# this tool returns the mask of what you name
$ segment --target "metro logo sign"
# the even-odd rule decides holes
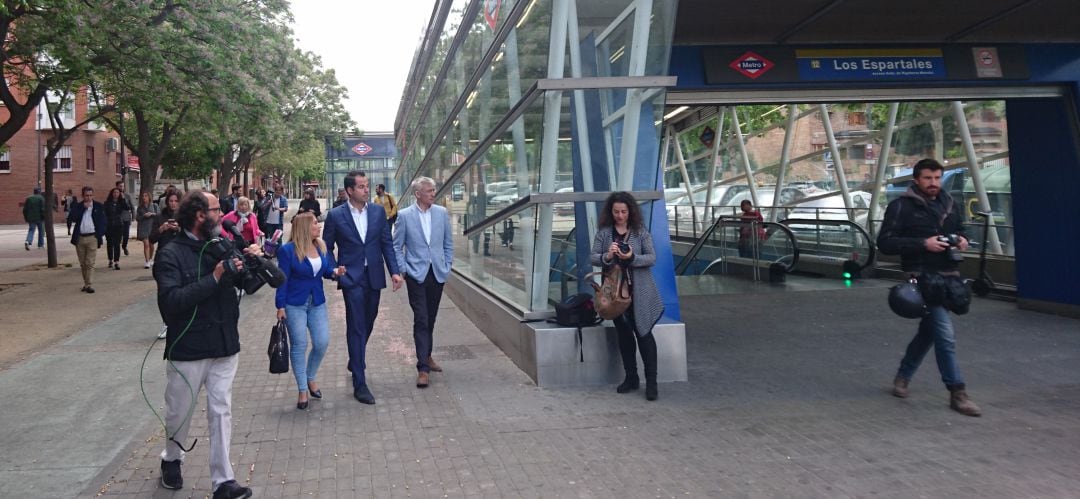
[[[751,51],[750,50],[729,64],[729,67],[749,78],[756,79],[775,66],[773,62]]]
[[[371,152],[374,149],[362,142],[361,142],[353,146],[351,150],[357,154],[363,156]]]

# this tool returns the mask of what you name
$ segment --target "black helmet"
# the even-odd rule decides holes
[[[912,282],[906,282],[893,286],[890,290],[888,300],[889,305],[893,312],[902,317],[907,318],[920,318],[924,316],[926,312],[926,306],[917,284]]]

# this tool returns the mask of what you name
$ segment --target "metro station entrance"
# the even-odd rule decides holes
[[[691,276],[735,274],[755,280],[778,280],[778,273],[842,279],[845,275],[900,277],[898,259],[876,254],[874,243],[887,203],[907,191],[911,178],[911,166],[921,158],[934,158],[944,165],[943,187],[959,205],[971,245],[961,272],[967,277],[978,278],[979,252],[984,251],[997,294],[1015,295],[1016,224],[1013,209],[1009,116],[1010,102],[1036,98],[1061,98],[1063,91],[1054,87],[1018,88],[811,91],[766,92],[676,91],[669,95],[663,132],[662,161],[668,222],[680,288],[700,289],[701,280]],[[763,217],[750,228],[739,206],[748,201]]]

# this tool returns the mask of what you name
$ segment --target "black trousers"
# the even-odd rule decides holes
[[[125,222],[123,225],[122,248],[126,250],[128,246],[129,239],[130,233],[131,222]]]
[[[106,239],[107,255],[109,263],[118,261],[121,253],[121,243],[122,243],[124,227],[122,225],[116,226],[109,225],[106,230]]]
[[[406,280],[410,306],[413,312],[414,318],[413,334],[417,357],[417,370],[421,372],[430,372],[428,361],[431,355],[433,347],[433,331],[439,305],[441,300],[444,284],[437,281],[434,275],[434,270],[429,266],[426,278],[422,283],[407,275]]]
[[[616,328],[620,353],[627,378],[638,379],[636,356],[639,349],[644,365],[645,377],[647,382],[655,382],[657,371],[657,349],[655,339],[651,331],[639,337],[635,331],[636,327],[633,314],[634,310],[632,304],[624,314],[613,321]]]

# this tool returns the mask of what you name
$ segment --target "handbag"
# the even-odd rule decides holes
[[[289,370],[289,357],[290,359],[288,332],[288,325],[282,320],[280,320],[272,327],[268,349],[269,364],[269,372],[276,374],[287,373]]]
[[[597,315],[604,319],[612,320],[622,315],[629,307],[632,301],[628,271],[619,265],[610,265],[602,274],[601,284],[590,282],[595,292],[594,304]],[[587,279],[597,272],[586,274]]]

